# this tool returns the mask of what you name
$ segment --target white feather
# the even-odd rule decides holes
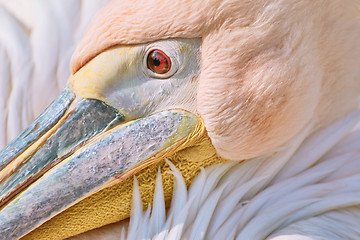
[[[159,168],[157,173],[155,191],[153,205],[152,213],[150,219],[150,224],[149,228],[151,229],[150,234],[150,235],[155,236],[161,232],[161,230],[165,223],[165,205],[163,187],[161,177],[161,172]]]

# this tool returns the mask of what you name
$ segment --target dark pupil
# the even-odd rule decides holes
[[[155,66],[159,66],[160,64],[160,60],[158,58],[154,58],[153,61],[153,62]]]
[[[168,56],[162,52],[160,51],[154,50],[150,52],[147,58],[147,68],[151,70],[153,72],[159,74],[163,74],[169,71],[169,70],[171,66],[171,62]]]

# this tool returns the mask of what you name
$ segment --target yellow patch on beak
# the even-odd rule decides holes
[[[139,54],[139,51],[135,51],[133,47],[115,47],[104,52],[96,57],[85,66],[69,78],[69,81],[75,94],[84,98],[101,100],[106,103],[109,103],[105,95],[106,90],[111,88],[114,83],[121,81],[120,76],[122,77],[134,74],[132,71],[138,70],[133,64],[135,64],[132,60],[137,58]]]

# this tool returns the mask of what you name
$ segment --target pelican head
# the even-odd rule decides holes
[[[71,66],[72,74],[64,91],[34,123],[0,153],[0,231],[3,239],[21,237],[70,207],[105,188],[115,185],[147,167],[198,144],[207,134],[217,155],[226,160],[238,161],[266,156],[286,148],[299,133],[311,125],[310,133],[334,121],[338,118],[358,108],[358,102],[353,100],[358,96],[360,71],[354,59],[360,59],[358,11],[355,4],[350,1],[269,1],[211,0],[207,1],[159,0],[149,1],[136,0],[132,1],[113,1],[100,10],[93,20],[73,56]],[[203,159],[186,159],[191,162]]]

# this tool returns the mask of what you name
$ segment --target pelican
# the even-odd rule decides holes
[[[3,84],[0,108],[8,114],[0,119],[4,127],[0,143],[8,144],[0,153],[0,239],[273,239],[360,239],[360,67],[360,3],[356,0],[311,1],[217,0],[131,1],[116,0],[89,4],[83,21],[77,22],[81,27],[73,29],[78,10],[83,9],[82,1],[60,3],[39,1],[33,15],[20,14],[29,10],[29,5],[1,2],[0,17],[11,34],[1,34],[0,59],[15,59],[0,63]],[[37,35],[35,21],[52,30],[53,22],[69,35],[54,34],[50,36],[56,45],[37,44],[41,34]],[[38,118],[14,140],[9,142],[38,113]],[[69,80],[65,83],[68,72],[64,69],[72,53]],[[51,97],[60,93],[44,112],[39,114]],[[20,57],[29,55],[33,46],[37,48],[33,59]],[[41,78],[40,86],[30,81],[37,77]],[[36,13],[41,5],[47,14]],[[59,50],[55,53],[47,49],[57,46]],[[26,62],[34,63],[35,68],[27,67]],[[57,81],[48,79],[55,72]],[[91,22],[79,40],[90,18]],[[19,80],[9,85],[8,79]],[[93,16],[96,8],[105,5]],[[17,41],[11,41],[12,33]]]

